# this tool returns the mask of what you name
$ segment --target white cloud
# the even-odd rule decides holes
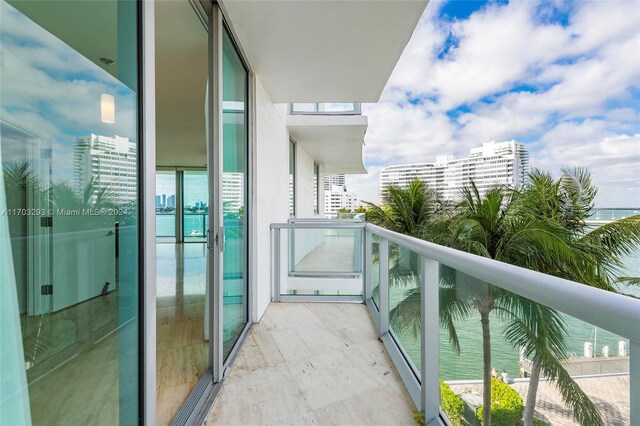
[[[633,200],[639,206],[640,180],[636,170],[640,170],[640,119],[640,4],[636,1],[567,3],[559,1],[552,4],[545,2],[513,2],[507,5],[492,4],[463,20],[445,21],[438,18],[440,3],[430,4],[391,77],[379,103],[363,107],[369,119],[365,151],[365,162],[376,166],[370,176],[350,179],[351,187],[365,199],[377,191],[379,169],[382,165],[433,161],[438,154],[464,155],[472,147],[492,139],[503,140],[518,139],[528,141],[533,162],[555,172],[566,163],[589,167],[596,182],[604,188],[598,200],[604,205],[621,205]],[[570,14],[564,27],[550,18],[552,6]],[[441,55],[444,45],[456,39],[445,55]],[[462,105],[466,108],[448,116],[447,112]]]

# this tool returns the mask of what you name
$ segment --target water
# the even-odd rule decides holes
[[[206,224],[208,224],[208,218],[206,214],[184,214],[184,229],[185,235],[190,235],[202,237],[206,231]],[[175,237],[175,214],[156,214],[156,237]],[[207,221],[203,224],[203,220]]]
[[[444,329],[440,329],[440,373],[442,378],[446,380],[457,380],[478,379],[482,378],[482,334],[479,314],[475,314],[466,320],[456,322],[455,326],[461,346],[460,355],[454,351],[448,339],[448,334]],[[595,326],[571,317],[566,317],[568,333],[567,338],[568,356],[582,356],[584,342],[596,343],[594,347],[594,353],[601,357],[604,345],[609,346],[611,355],[617,355],[619,341],[626,341],[628,349],[628,340],[600,328],[595,333]],[[506,370],[510,377],[519,377],[519,356],[518,349],[511,346],[503,336],[503,327],[498,318],[492,315],[490,324],[491,334],[491,347],[492,366],[499,371]],[[420,361],[420,349],[419,338],[408,332],[401,336],[402,343],[409,357],[418,365]],[[640,276],[640,252],[624,259],[625,269],[625,274],[629,276]],[[395,306],[404,296],[406,288],[391,287],[390,298],[391,306]],[[625,293],[632,294],[640,297],[640,286],[628,286],[619,290]]]

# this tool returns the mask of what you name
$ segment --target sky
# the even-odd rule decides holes
[[[470,149],[492,140],[501,141],[514,139],[525,144],[529,152],[532,166],[560,175],[563,166],[588,168],[599,190],[595,207],[640,207],[640,1],[569,1],[555,0],[533,1],[441,1],[431,0],[392,74],[378,104],[364,104],[361,108],[370,121],[365,138],[364,157],[369,175],[347,175],[347,187],[363,200],[378,202],[379,171],[388,165],[435,161],[437,155],[467,156]]]

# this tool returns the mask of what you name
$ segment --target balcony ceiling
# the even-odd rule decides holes
[[[232,27],[253,70],[260,80],[273,102],[377,102],[394,67],[411,36],[427,4],[428,0],[330,1],[290,1],[222,0],[221,4],[231,22]]]
[[[316,162],[324,167],[324,173],[366,174],[367,172],[362,160],[362,151],[367,124],[367,117],[358,115],[335,116],[289,115],[287,119],[287,125],[291,138],[299,144]]]

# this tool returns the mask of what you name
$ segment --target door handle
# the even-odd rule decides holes
[[[223,253],[225,246],[225,231],[224,226],[220,226],[219,229],[218,235],[216,237],[216,241],[219,247],[219,251]]]
[[[206,235],[206,245],[209,250],[215,249],[214,248],[212,243],[218,245],[220,253],[224,251],[225,241],[225,230],[223,226],[220,226],[218,232],[215,236],[212,242],[211,234],[212,236],[212,230],[208,228]]]

